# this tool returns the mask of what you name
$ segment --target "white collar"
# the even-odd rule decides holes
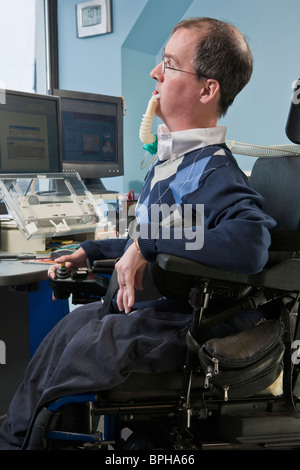
[[[159,160],[164,161],[172,157],[176,158],[198,148],[204,147],[215,144],[225,143],[225,137],[227,128],[223,126],[219,126],[210,128],[200,128],[181,131],[170,132],[164,124],[161,124],[158,128],[158,156]]]

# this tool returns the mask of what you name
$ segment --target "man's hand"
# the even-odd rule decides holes
[[[115,268],[117,272],[119,287],[117,298],[117,302],[119,310],[125,310],[125,313],[129,313],[135,299],[135,293],[134,288],[141,290],[143,289],[142,282],[144,272],[147,262],[137,250],[133,242],[116,264]]]
[[[85,251],[81,248],[80,248],[70,255],[65,255],[60,257],[56,259],[57,263],[58,264],[51,265],[49,269],[48,270],[48,276],[53,279],[55,279],[56,275],[56,271],[60,265],[61,263],[65,263],[68,268],[82,267],[86,266],[86,261],[87,257]]]

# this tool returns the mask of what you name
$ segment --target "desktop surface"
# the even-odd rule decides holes
[[[18,285],[29,284],[42,281],[48,279],[48,274],[47,274],[49,265],[45,264],[36,264],[19,260],[11,259],[1,259],[1,252],[0,254],[0,286],[5,286]]]

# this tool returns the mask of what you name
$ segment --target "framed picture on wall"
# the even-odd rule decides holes
[[[76,5],[77,36],[78,38],[82,38],[87,37],[109,33],[112,31],[111,12],[111,0],[88,0],[90,1],[85,1]]]

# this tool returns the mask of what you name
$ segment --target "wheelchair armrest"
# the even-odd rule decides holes
[[[105,259],[101,260],[97,260],[93,262],[92,269],[93,273],[97,273],[110,274],[113,272],[115,265],[115,264],[117,260],[115,259]]]
[[[157,254],[156,262],[161,269],[172,272],[197,278],[206,279],[226,280],[232,282],[236,282],[247,283],[249,275],[245,274],[245,275],[231,271],[226,270],[212,267],[205,265],[199,263],[189,259],[167,254]]]
[[[151,263],[150,272],[153,280],[163,295],[170,296],[185,296],[191,287],[196,286],[201,282],[209,280],[216,281],[220,284],[242,285],[256,287],[262,287],[284,291],[299,291],[300,287],[300,259],[287,259],[256,274],[244,274],[222,269],[207,266],[185,258],[167,254],[158,254],[155,262]]]
[[[149,270],[153,281],[160,293],[166,297],[187,299],[191,288],[199,286],[199,283],[209,280],[217,281],[219,292],[223,292],[225,296],[230,295],[234,295],[239,297],[240,285],[248,286],[248,275],[243,275],[230,271],[215,268],[204,265],[192,260],[164,253],[157,254],[156,261],[149,263]]]

